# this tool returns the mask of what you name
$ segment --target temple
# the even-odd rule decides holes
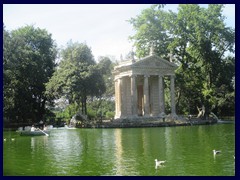
[[[164,85],[164,81],[165,77],[170,77],[170,87],[171,109],[171,115],[172,117],[176,116],[175,101],[175,89],[174,85],[175,75],[175,70],[177,69],[177,65],[161,58],[156,55],[153,50],[150,50],[150,55],[141,59],[137,61],[133,60],[125,61],[121,62],[119,65],[115,66],[113,72],[115,84],[115,119],[134,118],[138,118],[142,117],[146,118],[151,117],[162,117],[166,116],[165,112]]]

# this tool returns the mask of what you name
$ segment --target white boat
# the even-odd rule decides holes
[[[23,130],[21,131],[16,131],[22,136],[45,136],[45,135],[49,136],[50,132],[49,130],[42,130],[44,131],[40,130],[31,131],[27,130]]]

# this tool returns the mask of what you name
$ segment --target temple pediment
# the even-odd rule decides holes
[[[177,65],[173,63],[163,59],[155,55],[151,55],[153,56],[148,56],[132,64],[131,66],[135,68],[152,68],[156,69],[154,68],[163,69],[170,69],[175,70],[177,67]]]
[[[128,76],[133,74],[138,75],[172,75],[176,73],[174,72],[177,68],[178,66],[175,64],[159,57],[155,55],[149,55],[151,56],[147,56],[139,60],[135,61],[132,60],[126,61],[121,62],[117,67],[116,65],[113,71],[113,75],[117,78],[125,76]]]

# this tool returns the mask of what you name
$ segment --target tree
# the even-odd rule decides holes
[[[229,95],[232,94],[233,90],[230,85],[232,80],[235,75],[234,70],[234,60],[229,64],[229,59],[233,60],[234,58],[226,58],[225,55],[227,51],[234,53],[235,35],[235,31],[224,24],[224,17],[222,14],[223,5],[209,5],[208,8],[202,8],[196,4],[183,5],[183,4],[179,6],[177,14],[171,11],[167,12],[155,5],[150,8],[145,10],[138,16],[129,21],[133,26],[136,31],[136,34],[129,38],[133,40],[137,50],[137,54],[142,57],[146,55],[147,49],[149,50],[149,43],[153,42],[157,49],[156,53],[163,58],[170,52],[174,53],[175,60],[174,62],[179,65],[179,67],[176,72],[176,84],[177,102],[176,106],[179,113],[196,113],[196,107],[204,104],[206,108],[206,115],[208,115],[210,111],[217,110],[219,114],[221,111],[219,102],[226,103],[232,106],[227,109],[234,109],[233,104],[226,101],[233,101],[233,99],[227,99],[222,96],[226,96],[218,93],[221,83],[224,83],[222,87],[227,91]],[[220,96],[219,99],[215,97]]]
[[[87,114],[87,96],[99,96],[105,92],[105,86],[103,78],[101,74],[101,70],[98,67],[95,62],[90,48],[86,44],[82,43],[73,43],[70,41],[67,45],[67,47],[61,51],[61,55],[62,59],[57,69],[54,73],[52,77],[49,82],[46,86],[47,90],[47,95],[50,97],[60,98],[61,96],[65,96],[68,100],[70,105],[71,104],[76,102],[81,109],[82,114]]]
[[[3,33],[4,37],[4,51],[3,60],[4,98],[4,117],[15,121],[16,119],[23,122],[29,119],[33,120],[35,122],[43,118],[45,111],[45,105],[48,100],[44,93],[45,91],[45,84],[51,76],[54,70],[56,54],[56,46],[49,33],[45,29],[35,28],[32,26],[26,26],[10,32],[6,31],[5,28]]]
[[[136,34],[130,37],[131,40],[134,40],[134,46],[136,46],[137,52],[136,50],[136,55],[139,59],[139,57],[143,57],[149,55],[150,48],[154,43],[155,49],[155,51],[157,54],[165,56],[168,52],[167,51],[168,44],[170,43],[168,34],[167,33],[164,23],[165,23],[165,18],[167,17],[167,13],[161,9],[160,10],[157,6],[153,5],[151,8],[143,10],[141,14],[141,15],[136,18],[132,18],[128,21],[132,24],[134,29],[136,30]]]
[[[112,75],[112,71],[115,64],[107,57],[103,57],[103,56],[99,58],[99,63],[97,65],[100,70],[101,75],[102,74],[104,81],[105,84],[107,88],[105,93],[102,95],[106,98],[111,99],[114,95],[114,80]]]
[[[90,112],[95,112],[96,116],[97,117],[101,119],[104,117],[106,117],[107,111],[109,115],[110,114],[113,114],[114,108],[114,106],[115,108],[113,99],[114,93],[114,82],[112,74],[113,66],[114,68],[114,63],[107,57],[101,56],[103,57],[99,57],[97,66],[103,78],[105,86],[107,87],[105,93],[104,93],[96,98],[92,97],[88,104],[88,109],[92,111]]]

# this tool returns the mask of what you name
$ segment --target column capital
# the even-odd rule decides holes
[[[145,73],[144,78],[149,78],[151,76],[147,74],[146,75]]]

